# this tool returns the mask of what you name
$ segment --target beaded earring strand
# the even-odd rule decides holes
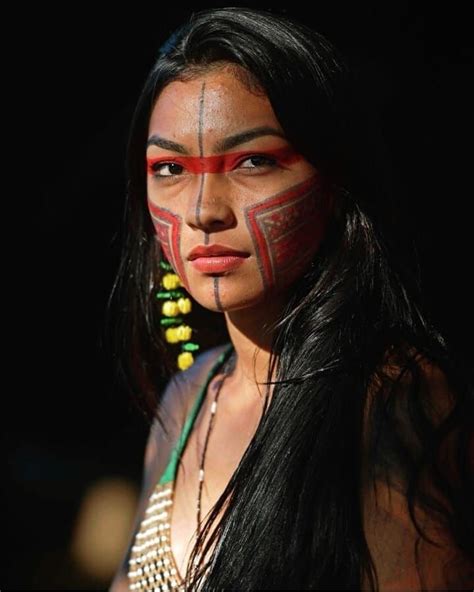
[[[163,259],[160,262],[160,267],[164,271],[161,281],[161,288],[156,295],[157,299],[164,300],[161,308],[162,316],[160,320],[161,325],[164,331],[166,341],[171,344],[181,344],[179,355],[177,357],[177,365],[180,370],[184,370],[191,366],[194,362],[193,352],[199,350],[199,345],[191,341],[192,333],[192,329],[189,325],[185,323],[182,316],[190,313],[192,308],[191,299],[187,296],[180,279],[168,262]]]

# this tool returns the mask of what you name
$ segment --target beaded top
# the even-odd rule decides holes
[[[130,584],[130,590],[138,590],[148,592],[168,592],[174,590],[179,592],[184,591],[184,583],[180,575],[171,547],[171,520],[175,477],[178,464],[211,380],[232,351],[234,347],[230,343],[220,355],[209,372],[207,378],[199,392],[188,416],[176,445],[173,449],[167,466],[149,498],[145,513],[135,537],[130,556],[128,576]]]
[[[129,563],[128,577],[130,584],[130,590],[159,591],[170,590],[185,590],[170,546],[170,524],[173,490],[173,484],[171,482],[166,484],[157,484],[150,498],[145,514],[135,538]]]

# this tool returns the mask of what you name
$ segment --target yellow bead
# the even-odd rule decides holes
[[[163,287],[168,290],[173,290],[181,286],[182,285],[179,276],[173,273],[168,273],[163,276],[162,281]]]
[[[190,339],[191,339],[192,331],[191,327],[190,327],[186,325],[180,325],[180,326],[176,328],[177,338],[182,341],[186,341]]]
[[[179,306],[179,311],[183,314],[188,314],[191,310],[191,300],[188,298],[179,298],[177,302],[178,308]]]
[[[194,358],[191,352],[183,352],[179,354],[178,359],[178,366],[181,370],[185,370],[193,364],[194,360]]]
[[[162,310],[162,314],[169,317],[174,317],[178,315],[180,311],[180,309],[177,302],[171,301],[166,301],[163,303]]]
[[[171,327],[166,330],[165,334],[165,338],[168,343],[176,343],[180,341],[180,337],[179,337],[177,328]]]

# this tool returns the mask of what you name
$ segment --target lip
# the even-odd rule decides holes
[[[212,245],[200,245],[192,249],[188,255],[188,259],[196,270],[205,273],[220,273],[234,270],[244,263],[245,259],[251,255],[247,252],[239,251],[225,245],[214,244]]]
[[[244,263],[245,259],[244,257],[236,256],[213,256],[211,257],[199,257],[191,261],[191,264],[194,268],[203,273],[219,273],[231,271],[237,268]]]
[[[249,252],[240,251],[227,246],[215,243],[211,245],[199,245],[195,247],[189,252],[188,256],[188,260],[192,261],[198,258],[223,257],[224,256],[238,257],[245,258],[249,256]]]

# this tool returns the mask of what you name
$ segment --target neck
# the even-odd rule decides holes
[[[280,315],[284,302],[282,297],[278,298],[272,296],[272,300],[266,300],[255,307],[226,312],[225,314],[228,332],[237,356],[235,370],[229,378],[229,386],[235,387],[239,394],[239,399],[253,400],[257,395],[263,400],[265,395],[266,387],[265,383],[268,379],[271,345],[274,333],[272,326]]]

